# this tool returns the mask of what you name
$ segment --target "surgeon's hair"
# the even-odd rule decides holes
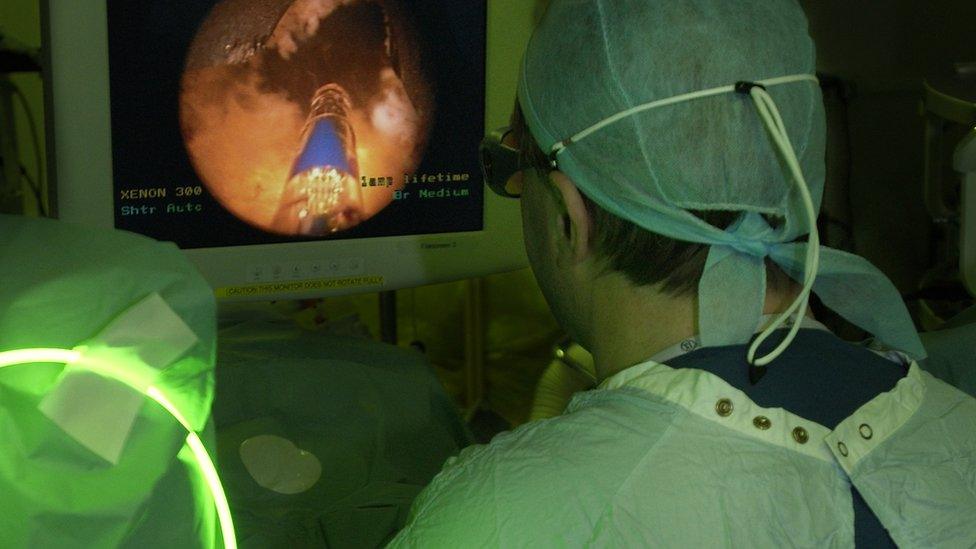
[[[609,212],[580,191],[586,209],[592,220],[593,232],[593,248],[597,258],[603,261],[606,269],[620,273],[636,286],[659,286],[665,294],[677,297],[696,296],[711,245],[682,241],[657,234]],[[545,176],[552,170],[548,159],[529,132],[519,105],[517,103],[510,125],[519,145],[521,165],[532,167]],[[690,212],[713,226],[724,229],[731,225],[742,213],[736,211],[716,210]],[[767,286],[775,291],[791,285],[789,277],[767,257],[766,262]]]

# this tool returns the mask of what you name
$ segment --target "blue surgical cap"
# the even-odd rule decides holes
[[[585,195],[608,211],[650,231],[679,240],[711,245],[699,289],[699,328],[703,344],[711,346],[742,344],[751,338],[759,324],[766,291],[765,258],[770,258],[805,288],[799,299],[776,325],[782,325],[791,314],[803,315],[811,290],[826,305],[887,344],[920,359],[926,355],[902,300],[891,282],[863,258],[820,246],[815,223],[825,179],[825,117],[821,93],[815,75],[815,50],[804,13],[794,0],[552,0],[524,55],[517,93],[532,136]],[[738,220],[725,230],[712,226],[690,212],[711,210],[741,211]],[[779,350],[793,338],[794,328]]]

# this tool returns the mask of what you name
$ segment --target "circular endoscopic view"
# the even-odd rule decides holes
[[[231,214],[251,225],[275,234],[314,237],[328,236],[359,225],[387,207],[404,182],[401,178],[383,178],[378,186],[376,174],[413,174],[423,157],[434,116],[434,97],[417,28],[400,0],[222,0],[212,9],[190,46],[180,84],[180,130],[195,171],[211,193]]]

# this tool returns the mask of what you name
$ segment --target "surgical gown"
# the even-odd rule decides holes
[[[577,394],[561,417],[531,423],[497,437],[488,445],[468,448],[451,460],[413,505],[410,522],[390,546],[451,547],[486,546],[515,547],[853,547],[852,483],[900,547],[972,547],[976,542],[976,400],[912,365],[893,390],[875,396],[832,430],[780,408],[762,408],[715,374],[695,369],[675,369],[653,361],[620,372],[595,390]]]

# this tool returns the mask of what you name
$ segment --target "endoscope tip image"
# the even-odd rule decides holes
[[[418,35],[407,10],[396,0],[303,0],[268,2],[225,0],[215,6],[190,45],[180,91],[180,129],[194,169],[211,194],[237,219],[268,232],[288,236],[320,237],[346,231],[368,220],[392,203],[395,192],[406,184],[402,175],[414,172],[423,158],[435,109],[433,86],[428,76]],[[388,182],[384,185],[366,184],[378,180]]]

